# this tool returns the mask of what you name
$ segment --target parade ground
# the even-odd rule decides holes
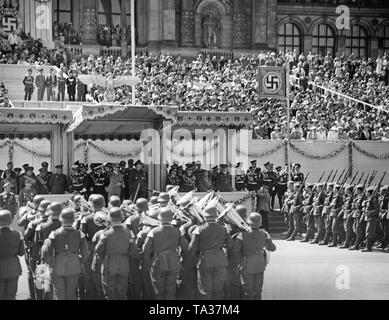
[[[272,253],[268,267],[265,273],[263,300],[338,300],[373,299],[384,300],[389,299],[389,267],[389,252],[376,251],[369,253],[358,252],[301,243],[299,241],[289,242],[282,240],[274,240],[277,247],[276,252]],[[23,257],[22,260],[23,275],[19,278],[19,286],[16,300],[23,300],[28,298],[27,270]],[[349,274],[349,281],[346,280]]]

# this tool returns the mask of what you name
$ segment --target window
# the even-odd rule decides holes
[[[302,42],[300,29],[294,24],[289,22],[284,24],[279,27],[278,32],[279,50],[284,52],[288,50],[292,51],[296,49],[298,54],[300,55]]]
[[[334,33],[333,29],[329,26],[325,24],[318,24],[313,30],[313,34],[312,32],[313,38],[312,49],[313,53],[318,53],[324,56],[329,52],[331,52],[333,57],[334,56],[336,44]]]
[[[111,3],[107,3],[107,7],[104,6],[103,0],[99,0],[99,5],[98,20],[100,25],[106,25],[110,23],[111,23],[112,26],[122,25],[121,16],[122,12],[120,2],[119,0],[113,0],[109,2]],[[126,11],[127,12],[126,16],[127,18],[126,25],[130,25],[130,3],[129,1],[125,1]],[[111,21],[107,21],[107,17],[111,17]]]
[[[379,54],[382,55],[385,51],[388,55],[389,53],[389,25],[382,28],[381,29],[379,33]]]
[[[356,57],[366,57],[368,54],[368,39],[366,30],[362,27],[357,25],[353,25],[351,28],[349,36],[346,40],[346,48],[349,53],[353,53]]]
[[[73,18],[72,14],[73,8],[73,1],[71,0],[53,0],[53,11],[54,13],[53,18],[53,22],[57,22],[58,24],[62,24],[66,22],[73,22]]]

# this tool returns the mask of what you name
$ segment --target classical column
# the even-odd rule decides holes
[[[199,14],[195,14],[195,31],[194,29],[195,35],[194,33],[195,41],[195,46],[198,47],[202,47],[202,41],[201,36],[202,38],[201,21],[201,15]]]
[[[245,1],[234,0],[233,19],[233,47],[236,48],[245,48],[247,45],[247,17],[245,13]]]
[[[226,14],[222,16],[222,21],[221,40],[221,47],[224,48],[232,48],[233,32],[233,18],[231,14]]]
[[[166,45],[171,45],[175,46],[177,45],[176,40],[176,17],[175,4],[175,0],[162,0],[162,9],[163,31],[163,44]]]
[[[183,5],[181,15],[181,19],[182,23],[181,28],[181,46],[193,46],[194,44],[194,23],[193,0],[183,0]]]
[[[276,40],[276,32],[275,28],[276,22],[276,8],[277,4],[276,0],[253,0],[252,5],[252,47],[257,48],[276,48],[275,38]]]
[[[267,26],[266,31],[267,29],[267,44],[269,48],[276,48],[278,44],[276,42],[276,35],[277,33],[276,28],[277,8],[277,0],[267,0],[268,5],[267,8],[267,23],[266,21]]]

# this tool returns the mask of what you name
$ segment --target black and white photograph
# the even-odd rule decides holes
[[[147,318],[201,318],[206,316],[253,317],[263,302],[255,302],[251,313],[244,300],[291,301],[340,301],[389,300],[389,1],[381,0],[0,0],[0,300],[63,300],[84,301],[125,300]],[[309,313],[302,304],[299,315]]]

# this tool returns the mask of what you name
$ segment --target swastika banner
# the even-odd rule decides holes
[[[258,75],[259,93],[261,97],[286,98],[286,69],[282,67],[260,67],[259,70]]]

